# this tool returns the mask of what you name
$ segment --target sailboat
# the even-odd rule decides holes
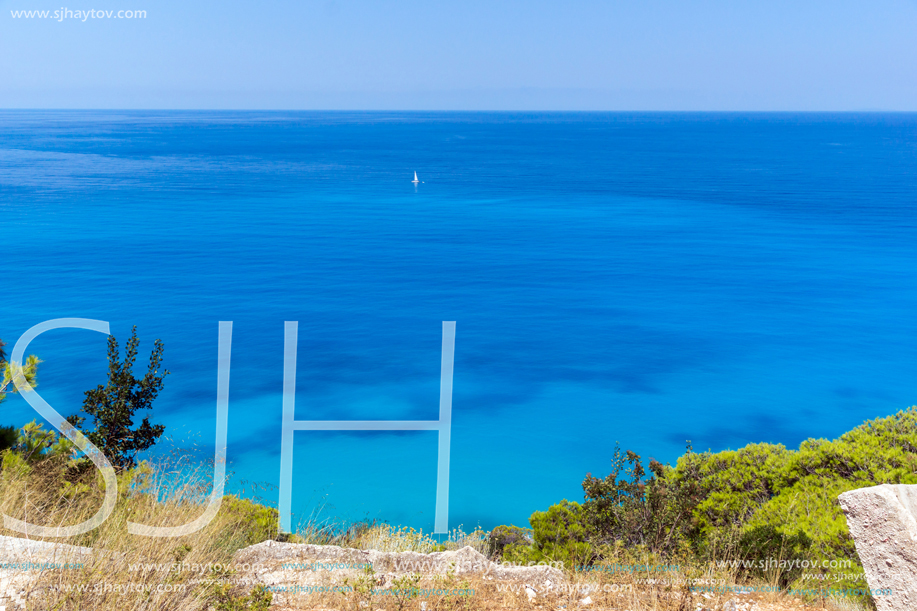
[[[419,180],[416,171],[414,173],[414,179],[412,182],[415,184],[419,183]]]

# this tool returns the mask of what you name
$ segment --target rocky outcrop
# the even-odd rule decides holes
[[[846,516],[849,529],[853,539],[878,611],[899,611],[907,609],[917,609],[917,485],[883,485],[849,491],[839,495],[839,502]]]
[[[283,605],[291,599],[312,592],[329,592],[360,580],[378,589],[397,588],[399,578],[411,575],[420,575],[424,578],[453,575],[458,578],[476,575],[486,580],[514,581],[542,591],[550,590],[565,581],[561,569],[545,566],[512,566],[493,562],[472,548],[467,546],[456,551],[437,552],[426,554],[415,552],[385,552],[328,546],[266,541],[237,551],[233,559],[239,585],[263,584],[273,591],[275,603]]]
[[[92,549],[59,543],[0,536],[0,611],[11,611],[24,608],[27,599],[33,592],[38,578],[48,571],[72,570],[81,565],[94,553]]]
[[[409,587],[426,588],[462,588],[463,579],[472,576],[487,580],[518,582],[532,598],[536,591],[542,596],[565,584],[562,570],[546,566],[515,566],[493,562],[472,548],[426,554],[414,552],[385,552],[326,546],[266,541],[238,551],[224,568],[231,570],[231,582],[247,589],[256,585],[265,585],[273,592],[274,606],[283,607],[302,603],[305,594],[341,592],[358,584],[380,590]],[[36,600],[49,585],[49,580],[38,581],[50,571],[77,570],[91,561],[95,567],[100,561],[124,562],[123,554],[111,553],[59,543],[0,536],[0,611],[24,610],[27,602],[34,608]],[[399,580],[410,576],[420,576],[421,581]]]

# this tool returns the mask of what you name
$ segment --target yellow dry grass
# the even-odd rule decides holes
[[[276,511],[235,497],[226,497],[216,519],[200,531],[177,538],[144,537],[127,533],[127,521],[157,526],[176,526],[191,522],[201,514],[210,490],[212,471],[206,464],[195,470],[145,467],[119,475],[119,500],[110,518],[94,531],[62,541],[69,544],[92,547],[99,552],[80,568],[42,571],[28,596],[28,609],[63,611],[235,611],[264,608],[251,593],[251,587],[235,585],[233,573],[213,565],[230,566],[234,551],[275,536]],[[532,600],[520,584],[499,583],[479,576],[468,578],[452,575],[405,578],[394,587],[416,587],[436,591],[473,590],[474,594],[454,595],[433,594],[416,596],[371,591],[384,587],[378,576],[369,574],[349,592],[293,595],[288,606],[273,609],[328,609],[361,611],[418,609],[456,611],[612,609],[622,611],[722,611],[731,600],[736,610],[785,611],[805,608],[850,611],[861,608],[852,601],[800,600],[778,593],[744,594],[691,592],[685,583],[647,584],[644,575],[566,572],[569,588],[548,596],[540,593]],[[92,468],[78,477],[64,478],[66,462],[50,459],[28,467],[6,460],[0,478],[0,509],[6,515],[44,526],[64,526],[81,522],[96,514],[104,495],[100,476]],[[385,551],[434,551],[444,544],[421,532],[379,524],[337,529],[306,524],[295,540]],[[709,565],[685,566],[678,578],[718,580],[724,585],[735,586],[735,575],[711,569]],[[455,531],[444,546],[453,550],[469,544],[486,553],[484,532],[476,529],[470,533]],[[176,563],[212,567],[207,570],[176,570]],[[162,566],[138,571],[131,566],[141,562]],[[0,535],[23,537],[22,533],[0,529]]]

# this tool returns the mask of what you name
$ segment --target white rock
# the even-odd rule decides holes
[[[22,609],[37,580],[45,570],[42,565],[54,565],[77,564],[86,562],[93,553],[93,549],[54,542],[47,542],[16,537],[0,536],[0,563],[8,568],[0,568],[0,611]],[[35,605],[34,597],[29,604]]]
[[[846,492],[838,496],[840,505],[844,512],[870,589],[890,589],[890,594],[873,596],[878,611],[897,611],[917,608],[917,510],[917,485],[894,485],[885,484]]]
[[[363,550],[327,545],[319,545],[284,543],[269,540],[237,551],[232,561],[241,564],[260,565],[269,569],[264,572],[279,571],[298,572],[291,569],[282,569],[281,564],[312,562],[354,564],[371,564],[375,572],[396,575],[419,573],[426,575],[445,574],[451,571],[460,576],[478,574],[498,580],[522,581],[538,585],[550,581],[554,584],[563,583],[565,579],[562,571],[554,567],[542,566],[507,566],[492,562],[474,549],[467,546],[458,550],[425,554],[417,552],[382,552],[374,550]],[[330,572],[332,576],[354,574],[361,571],[336,570]]]
[[[555,589],[566,582],[563,572],[557,568],[545,566],[509,566],[493,562],[469,546],[458,550],[425,554],[414,552],[386,552],[318,545],[266,541],[237,551],[232,560],[238,565],[249,565],[252,570],[238,570],[236,577],[250,582],[281,587],[319,585],[330,586],[342,584],[344,579],[362,578],[365,574],[362,569],[302,570],[284,567],[290,565],[316,563],[355,567],[371,564],[379,589],[391,587],[395,579],[405,575],[418,574],[428,577],[450,573],[461,576],[475,574],[487,579],[510,581],[525,585],[530,600],[534,597],[536,590],[550,580]],[[292,605],[294,599],[300,599],[304,595],[281,591],[274,593],[275,605]]]
[[[588,605],[592,604],[593,601],[592,601],[591,597],[587,596],[587,597],[579,601],[581,605]]]

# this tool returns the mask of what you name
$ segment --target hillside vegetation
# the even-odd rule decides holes
[[[867,422],[835,440],[809,439],[793,451],[781,445],[758,443],[723,452],[687,452],[672,466],[650,460],[645,467],[637,453],[613,449],[611,474],[604,478],[585,476],[582,502],[564,501],[531,515],[529,529],[503,525],[491,531],[457,532],[443,542],[417,531],[380,524],[304,524],[294,536],[277,533],[277,510],[228,495],[214,521],[199,532],[169,540],[127,534],[127,520],[154,525],[178,525],[197,518],[211,489],[211,466],[203,465],[196,474],[143,463],[119,470],[119,499],[114,514],[98,528],[65,542],[124,554],[127,561],[229,564],[235,550],[270,538],[375,549],[433,551],[470,545],[498,560],[517,562],[562,562],[572,583],[627,584],[626,609],[694,609],[696,600],[717,609],[732,597],[736,585],[784,590],[867,587],[836,496],[844,491],[880,483],[917,483],[917,406],[894,415]],[[271,596],[265,590],[238,589],[221,574],[203,582],[195,575],[163,571],[141,574],[90,563],[80,570],[50,571],[42,577],[48,603],[55,609],[265,609]],[[104,486],[97,470],[80,468],[80,461],[67,451],[55,451],[60,439],[34,422],[19,430],[15,444],[0,453],[0,510],[7,515],[45,526],[79,523],[95,513],[104,499]],[[428,600],[428,609],[459,608],[468,609],[535,608],[524,593],[498,593],[493,582],[474,580],[479,595],[461,599]],[[753,599],[779,610],[814,599],[827,608],[854,609],[871,604],[867,597],[770,594]],[[75,591],[72,585],[100,583],[170,584],[171,591],[135,593]],[[707,599],[691,587],[698,583],[725,584],[728,590]],[[323,601],[334,608],[357,608],[356,593]],[[615,608],[616,596],[592,594],[598,608]],[[372,608],[389,608],[395,601],[381,597]],[[22,536],[2,528],[4,535]]]
[[[514,527],[498,527],[491,536],[505,558],[521,561],[558,560],[577,566],[616,561],[624,564],[697,566],[707,563],[735,567],[737,580],[766,581],[785,588],[866,587],[858,557],[836,497],[844,491],[883,483],[917,484],[917,406],[894,415],[869,421],[834,440],[808,439],[795,450],[769,443],[753,443],[737,450],[696,452],[690,449],[672,466],[650,461],[646,472],[637,453],[614,450],[610,475],[599,479],[588,474],[583,482],[583,502],[563,501],[530,516],[530,532]]]

